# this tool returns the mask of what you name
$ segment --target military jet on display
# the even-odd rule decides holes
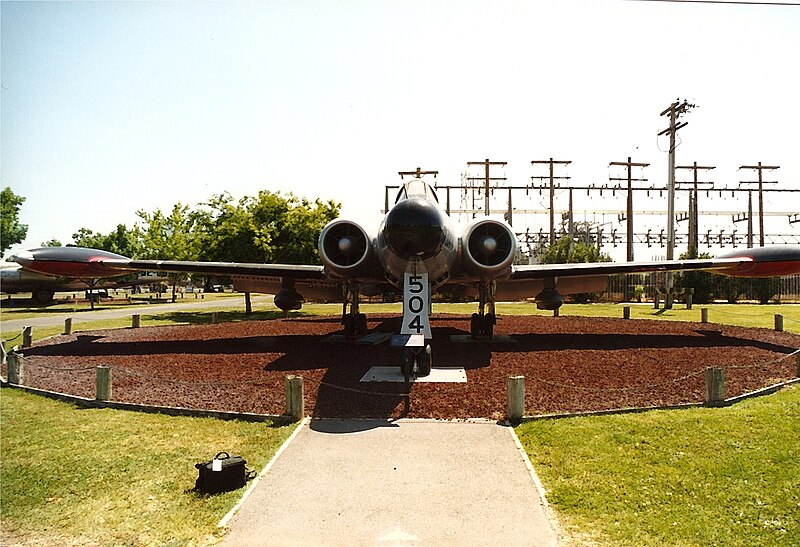
[[[348,339],[367,333],[367,318],[359,309],[360,297],[400,290],[404,291],[402,333],[416,340],[431,338],[429,316],[431,291],[449,286],[459,286],[466,294],[478,297],[478,311],[471,316],[470,332],[473,337],[491,337],[496,323],[495,304],[498,300],[513,300],[534,297],[539,309],[554,310],[563,304],[563,295],[606,290],[608,275],[686,270],[706,270],[735,277],[769,277],[800,273],[800,246],[779,246],[745,249],[717,258],[673,261],[529,265],[512,264],[517,253],[517,238],[507,222],[489,217],[476,218],[462,225],[453,221],[439,203],[435,188],[418,176],[404,182],[391,208],[375,230],[344,218],[331,221],[322,230],[317,243],[322,265],[305,265],[136,260],[104,251],[82,248],[42,248],[18,254],[14,260],[28,269],[40,273],[81,278],[105,278],[140,270],[195,273],[230,277],[237,291],[275,294],[274,304],[283,311],[299,309],[306,298],[343,301],[342,325]],[[418,350],[407,350],[401,364],[407,377],[416,360],[416,373],[422,377],[430,372],[430,345],[423,342]]]
[[[95,283],[93,279],[85,281],[78,279],[62,276],[57,276],[40,273],[30,270],[17,263],[2,263],[0,267],[0,292],[8,294],[31,293],[33,301],[44,306],[53,303],[56,292],[65,291],[80,291],[102,289],[131,287],[139,285],[152,284],[167,281],[167,277],[149,277],[118,282],[107,282]]]

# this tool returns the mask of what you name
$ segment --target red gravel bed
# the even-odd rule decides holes
[[[463,316],[433,315],[433,367],[465,367],[468,380],[467,384],[415,383],[407,396],[403,383],[359,383],[360,378],[374,365],[399,365],[399,352],[385,343],[373,347],[327,340],[331,334],[342,333],[338,318],[322,317],[86,332],[48,339],[25,351],[25,383],[30,386],[87,397],[94,397],[94,367],[103,363],[113,368],[113,400],[146,404],[257,413],[280,414],[285,410],[283,379],[289,373],[305,377],[305,412],[317,417],[354,417],[503,418],[506,407],[506,377],[521,374],[526,377],[526,411],[530,414],[571,412],[703,402],[705,367],[725,367],[726,397],[738,395],[796,376],[796,360],[786,355],[800,348],[800,335],[711,324],[601,318],[500,316],[495,334],[510,334],[511,341],[451,342],[450,335],[467,334],[469,319]],[[398,317],[369,317],[371,331],[399,332]]]

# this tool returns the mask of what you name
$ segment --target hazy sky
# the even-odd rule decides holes
[[[468,161],[509,161],[503,173],[513,185],[524,185],[539,173],[529,162],[550,157],[573,161],[566,173],[582,184],[607,182],[610,161],[650,162],[646,174],[652,183],[666,183],[668,140],[655,136],[668,122],[658,114],[679,96],[700,105],[683,118],[690,124],[679,132],[678,164],[697,162],[718,167],[711,177],[722,186],[755,176],[736,169],[742,164],[776,164],[782,167],[770,176],[786,188],[800,188],[798,57],[800,53],[800,6],[608,1],[515,2],[271,1],[267,2],[18,2],[2,2],[2,148],[0,184],[27,198],[20,219],[29,225],[28,239],[14,250],[35,247],[54,237],[66,244],[80,227],[106,233],[120,223],[133,226],[137,210],[170,209],[175,202],[194,205],[226,190],[238,198],[265,189],[342,201],[344,216],[376,215],[383,206],[384,185],[398,183],[397,170],[438,169],[440,184],[459,184]],[[782,197],[767,204],[776,211],[800,212],[800,197]],[[776,231],[798,234],[800,225],[783,220]],[[642,204],[643,209],[666,208],[665,200]],[[531,218],[538,228],[547,217]]]

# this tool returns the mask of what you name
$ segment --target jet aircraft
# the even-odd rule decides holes
[[[159,283],[167,281],[168,277],[149,277],[117,282],[108,282],[96,283],[92,280],[83,281],[79,279],[45,274],[29,270],[18,263],[2,263],[0,267],[0,292],[7,294],[31,293],[33,300],[39,304],[44,305],[52,304],[56,291],[82,291],[92,289],[102,289],[131,287],[139,285]]]
[[[348,339],[367,333],[367,318],[359,309],[360,297],[403,290],[404,313],[401,333],[430,340],[429,312],[431,291],[456,284],[466,293],[478,297],[478,311],[471,316],[470,332],[473,337],[491,337],[496,323],[495,304],[498,300],[510,300],[534,297],[539,309],[554,310],[562,305],[564,295],[605,290],[608,275],[686,270],[706,270],[735,277],[768,277],[800,273],[800,245],[742,249],[719,258],[672,261],[529,265],[513,265],[518,243],[511,227],[503,220],[487,217],[476,218],[464,224],[457,224],[440,205],[435,188],[418,175],[402,183],[393,205],[376,229],[342,218],[331,221],[322,230],[317,243],[322,265],[311,265],[137,260],[104,251],[82,248],[43,248],[20,253],[14,259],[30,271],[87,279],[124,275],[137,270],[196,273],[230,277],[238,291],[275,294],[274,304],[283,311],[300,309],[305,299],[337,299],[343,301],[342,323]],[[416,373],[422,377],[431,371],[430,348],[426,341],[418,350],[405,349],[402,365],[407,379],[416,360]]]

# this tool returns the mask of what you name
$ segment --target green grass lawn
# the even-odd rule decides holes
[[[727,408],[703,408],[675,411],[655,411],[639,414],[532,421],[516,429],[548,493],[548,499],[570,528],[608,545],[726,545],[800,545],[800,387],[789,387],[774,395],[752,399]]]
[[[0,544],[20,542],[38,545],[200,545],[214,542],[221,532],[215,526],[240,498],[245,489],[213,496],[198,495],[193,489],[197,473],[193,463],[210,459],[219,449],[241,455],[248,461],[248,466],[260,471],[295,427],[276,427],[269,424],[199,418],[172,417],[106,409],[83,409],[5,387],[0,393],[0,417],[2,424],[0,443],[0,518],[2,525]]]
[[[18,320],[51,316],[58,316],[67,313],[77,313],[76,317],[95,311],[129,308],[132,314],[137,313],[137,308],[156,305],[163,305],[170,302],[148,302],[149,294],[134,294],[124,291],[110,291],[113,297],[96,303],[93,311],[89,301],[85,299],[74,301],[68,298],[69,293],[57,293],[55,303],[48,305],[33,305],[30,299],[15,297],[11,299],[11,305],[7,299],[0,300],[0,308],[2,320]],[[175,303],[195,304],[201,310],[204,304],[213,304],[223,301],[229,301],[232,307],[238,306],[242,308],[244,297],[243,293],[185,293],[182,298],[179,294]],[[253,295],[253,300],[269,298],[270,303],[272,297],[261,295]],[[171,293],[162,294],[162,299],[171,299]],[[138,300],[127,302],[128,295]],[[152,297],[157,298],[154,293]]]

